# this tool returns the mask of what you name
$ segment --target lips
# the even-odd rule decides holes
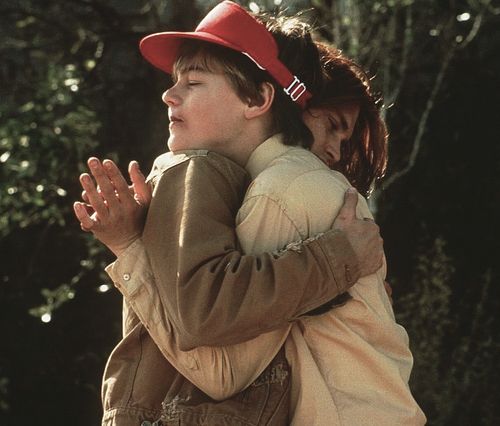
[[[169,119],[171,123],[174,123],[183,121],[180,117],[172,114],[169,114]]]
[[[181,119],[178,115],[170,114],[169,115],[169,122],[170,120],[169,127],[170,129],[178,124],[183,122],[182,117]]]

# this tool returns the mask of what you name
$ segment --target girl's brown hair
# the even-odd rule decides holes
[[[371,91],[369,78],[359,65],[342,54],[340,50],[324,43],[317,42],[324,73],[324,87],[309,103],[309,108],[318,108],[333,109],[349,104],[359,105],[360,110],[351,139],[343,143],[341,147],[341,159],[333,168],[343,173],[357,190],[364,195],[369,195],[375,181],[384,175],[387,163],[387,141],[388,135],[385,123],[381,116],[379,107],[380,101]]]

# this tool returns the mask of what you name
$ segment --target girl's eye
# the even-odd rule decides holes
[[[333,131],[337,131],[339,130],[337,122],[333,118],[329,118],[330,128]]]
[[[195,86],[200,84],[200,82],[196,81],[188,81],[188,86]]]

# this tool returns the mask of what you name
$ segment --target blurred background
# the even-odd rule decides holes
[[[116,160],[124,172],[130,159],[137,159],[147,172],[156,156],[166,150],[168,116],[159,96],[171,82],[139,57],[138,40],[147,33],[165,30],[190,30],[217,1],[169,0],[0,0],[0,336],[0,425],[98,425],[100,420],[100,379],[108,355],[121,336],[121,298],[102,269],[114,258],[81,230],[72,213],[72,202],[80,198],[79,176],[89,155]],[[301,11],[316,26],[321,37],[336,44],[365,67],[384,98],[384,112],[390,131],[390,159],[388,171],[370,199],[384,238],[396,315],[409,332],[416,363],[410,384],[431,425],[500,425],[500,319],[499,262],[500,176],[500,4],[490,0],[285,0],[241,2],[254,12],[284,10],[288,15]]]

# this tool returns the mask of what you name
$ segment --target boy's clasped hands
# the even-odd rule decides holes
[[[84,202],[75,202],[73,206],[77,218],[80,222],[81,227],[84,231],[91,232],[117,256],[118,256],[137,239],[141,236],[143,229],[146,213],[152,197],[151,188],[147,183],[136,161],[130,162],[128,170],[132,184],[129,185],[114,162],[107,159],[102,162],[95,157],[90,157],[88,163],[91,175],[85,172],[79,177],[83,189],[82,196]]]

